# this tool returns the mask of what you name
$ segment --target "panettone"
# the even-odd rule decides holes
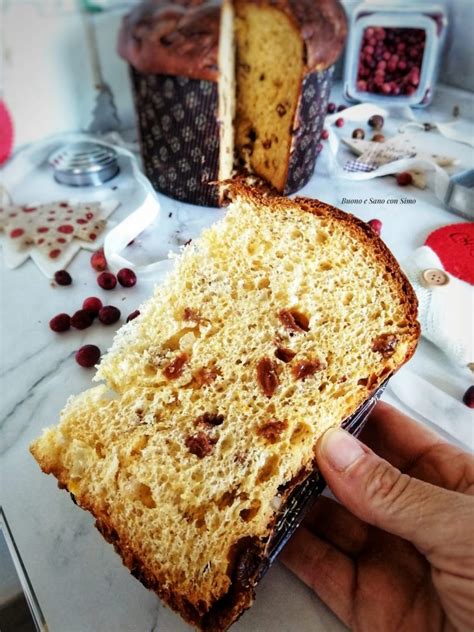
[[[289,194],[301,188],[309,179],[313,171],[328,98],[333,66],[343,47],[347,29],[345,13],[338,0],[226,0],[183,0],[173,3],[157,0],[139,5],[124,21],[119,38],[119,53],[130,63],[133,90],[146,172],[157,189],[180,200],[207,205],[217,205],[223,194],[223,187],[212,183],[232,177],[235,156],[238,166],[264,179],[280,193]]]
[[[368,225],[319,201],[269,197],[240,186],[225,218],[184,249],[175,270],[140,310],[141,315],[120,329],[111,351],[102,359],[97,378],[105,383],[69,400],[58,427],[48,429],[30,448],[41,467],[74,495],[77,503],[95,516],[98,528],[117,550],[132,573],[186,619],[200,629],[215,632],[225,630],[252,602],[256,583],[266,563],[278,519],[285,513],[287,498],[313,472],[315,443],[326,429],[340,425],[413,354],[419,333],[416,296],[390,252]]]

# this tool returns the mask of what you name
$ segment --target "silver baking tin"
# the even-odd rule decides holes
[[[326,483],[320,473],[316,470],[291,493],[278,517],[274,533],[268,547],[266,555],[259,568],[257,582],[264,575],[301,523],[307,512],[326,487]],[[343,423],[342,427],[353,435],[358,436],[373,409],[385,390],[388,380],[386,380],[359,408],[356,412]]]
[[[474,222],[474,169],[469,169],[451,177],[444,198],[444,203],[451,212]]]
[[[113,148],[97,143],[84,141],[66,145],[54,152],[49,159],[49,163],[53,167],[55,180],[62,184],[79,187],[84,186],[99,186],[113,178],[119,171],[117,154]]]

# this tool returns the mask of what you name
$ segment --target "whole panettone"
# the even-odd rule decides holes
[[[182,0],[173,3],[158,0],[142,4],[124,19],[119,38],[119,53],[130,64],[135,105],[138,117],[142,151],[146,172],[157,190],[181,200],[202,205],[219,205],[225,188],[215,182],[229,179],[233,175],[235,157],[239,167],[264,179],[279,192],[289,194],[302,187],[309,179],[313,171],[328,98],[333,66],[343,47],[347,30],[345,13],[338,0],[240,0],[219,2],[215,0]]]

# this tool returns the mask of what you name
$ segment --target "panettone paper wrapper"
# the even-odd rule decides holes
[[[214,183],[218,178],[219,155],[218,86],[215,82],[168,75],[142,74],[131,68],[132,85],[140,140],[140,146],[145,172],[155,189],[177,200],[203,206],[219,206],[218,188]]]

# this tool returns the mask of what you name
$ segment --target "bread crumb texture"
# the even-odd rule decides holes
[[[389,251],[366,224],[320,202],[305,199],[267,198],[240,186],[224,219],[183,250],[173,273],[140,310],[142,315],[120,329],[109,353],[102,360],[96,379],[105,382],[68,401],[58,427],[47,429],[30,449],[44,471],[55,475],[83,507],[93,512],[104,535],[114,543],[130,570],[193,624],[204,629],[225,629],[252,600],[252,585],[225,604],[235,579],[236,547],[246,542],[268,543],[283,492],[299,473],[313,470],[314,445],[325,429],[342,424],[380,384],[413,354],[419,333],[415,295]],[[228,614],[216,623],[208,618],[216,604]]]

